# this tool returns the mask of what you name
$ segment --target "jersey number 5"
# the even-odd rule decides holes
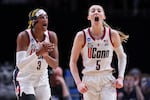
[[[100,60],[97,60],[96,65],[96,70],[100,70]]]

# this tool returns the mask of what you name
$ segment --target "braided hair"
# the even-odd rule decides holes
[[[38,7],[37,9],[30,11],[28,16],[29,18],[28,24],[28,28],[34,28],[32,27],[36,24],[35,21],[37,20],[37,16],[35,16],[36,14],[40,9]]]

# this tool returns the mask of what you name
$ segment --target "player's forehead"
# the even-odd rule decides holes
[[[89,11],[92,10],[96,9],[103,10],[102,6],[98,5],[92,5],[89,9]]]
[[[36,18],[41,19],[46,18],[47,20],[48,16],[47,14],[42,14],[40,15]]]

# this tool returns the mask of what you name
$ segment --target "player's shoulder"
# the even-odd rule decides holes
[[[48,33],[53,34],[58,34],[53,30],[47,30]]]
[[[18,32],[17,41],[19,43],[25,43],[29,44],[29,36],[27,32],[27,31],[24,30],[22,31],[19,33]]]
[[[114,29],[111,29],[111,34],[119,35],[118,31]]]
[[[85,28],[83,29],[79,31],[78,31],[76,35],[80,36],[84,36],[86,32],[87,32],[89,28]]]
[[[85,35],[84,37],[84,32],[82,31],[78,31],[75,35],[75,40],[79,42],[80,42],[84,41]]]
[[[119,43],[121,42],[119,32],[117,30],[113,29],[111,29],[111,36],[112,42],[114,46]]]
[[[58,40],[58,38],[56,32],[51,30],[46,30],[48,31],[49,39],[53,42]]]
[[[54,35],[56,37],[57,36],[56,32],[51,30],[47,30],[49,35],[53,37]]]
[[[77,35],[82,35],[83,33],[83,31],[79,31],[78,30]]]
[[[84,37],[84,35],[83,31],[78,31],[76,34],[76,38],[80,38]]]
[[[28,32],[26,30],[22,30],[24,31],[19,32],[17,37],[20,38],[28,38]]]
[[[111,29],[111,37],[117,38],[118,37],[119,38],[120,37],[118,31],[114,29]]]

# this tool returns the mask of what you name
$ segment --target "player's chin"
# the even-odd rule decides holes
[[[47,29],[47,26],[43,26],[42,29],[44,31],[48,30]]]

